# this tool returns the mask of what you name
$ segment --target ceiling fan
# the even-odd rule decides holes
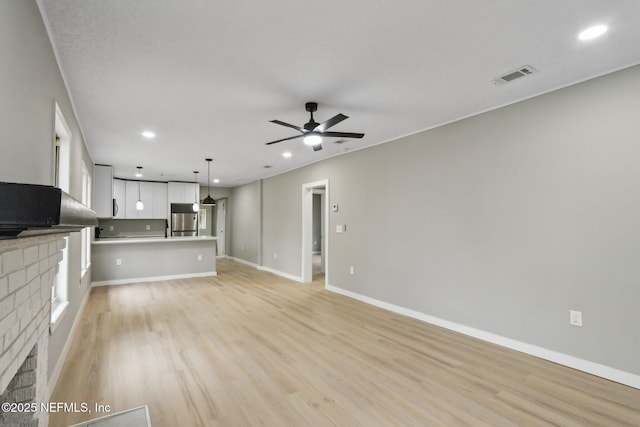
[[[298,130],[302,134],[291,137],[281,139],[266,143],[266,146],[284,141],[303,137],[305,144],[311,146],[314,151],[318,151],[322,149],[322,137],[355,138],[363,138],[364,133],[336,132],[329,132],[328,129],[348,118],[348,116],[339,114],[322,123],[315,122],[313,114],[317,109],[317,102],[307,102],[305,105],[305,110],[310,113],[310,121],[302,127],[297,126],[277,120],[272,120],[270,122]]]

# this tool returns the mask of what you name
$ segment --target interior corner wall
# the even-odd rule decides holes
[[[640,343],[636,328],[640,285],[640,119],[640,65],[392,142],[336,157],[263,180],[262,241],[264,266],[299,277],[301,273],[301,185],[329,178],[331,201],[339,205],[339,211],[330,213],[329,283],[339,288],[394,305],[630,373],[640,375]],[[584,327],[569,326],[569,310],[583,311]],[[335,233],[335,224],[347,224],[346,233]],[[234,229],[243,229],[242,221],[234,223]],[[350,265],[355,267],[356,275],[348,275]]]
[[[229,201],[230,209],[230,215],[231,234],[226,236],[231,242],[227,244],[230,249],[230,255],[235,258],[249,262],[260,266],[261,217],[261,181],[257,181],[241,186],[232,188]]]
[[[35,0],[12,0],[0,2],[0,57],[5,59],[0,70],[0,125],[3,139],[0,143],[0,181],[48,185],[53,185],[53,170],[54,101],[58,104],[71,131],[70,157],[70,194],[77,199],[82,199],[82,162],[93,174],[93,164],[87,150],[37,4]],[[69,241],[69,284],[68,291],[69,305],[66,314],[49,340],[49,376],[60,359],[74,320],[89,289],[90,273],[80,278],[80,233],[71,233]]]

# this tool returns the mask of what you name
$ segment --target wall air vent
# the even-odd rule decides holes
[[[536,69],[528,65],[525,65],[509,72],[497,78],[492,82],[495,84],[504,84],[532,74],[536,72]]]

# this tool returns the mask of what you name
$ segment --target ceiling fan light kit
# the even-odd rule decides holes
[[[322,137],[318,134],[314,132],[311,132],[311,133],[305,136],[304,136],[303,140],[304,144],[311,146],[318,145],[322,143]]]
[[[329,132],[328,129],[347,119],[348,115],[339,114],[322,123],[317,123],[314,119],[313,114],[317,109],[317,102],[307,102],[305,105],[305,110],[310,113],[310,120],[302,127],[301,127],[277,120],[271,120],[271,122],[276,124],[294,129],[302,134],[265,143],[268,145],[303,137],[304,144],[311,146],[314,151],[318,151],[322,149],[322,142],[324,137],[349,138],[364,138],[364,133],[338,132]]]

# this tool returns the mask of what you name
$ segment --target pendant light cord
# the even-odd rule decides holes
[[[206,160],[208,164],[208,178],[207,182],[208,186],[208,197],[210,197],[210,169],[211,159],[206,159]]]

